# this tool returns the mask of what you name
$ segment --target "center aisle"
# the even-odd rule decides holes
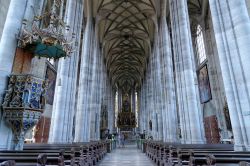
[[[117,149],[112,151],[112,153],[108,153],[105,157],[100,163],[99,166],[154,166],[154,163],[144,154],[146,153],[142,153],[141,150],[137,149],[136,146],[137,145],[126,145],[125,148],[117,148]]]

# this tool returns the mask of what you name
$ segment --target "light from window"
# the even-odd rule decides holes
[[[115,97],[115,127],[117,127],[118,111],[119,113],[118,106],[118,93],[116,90]]]
[[[139,109],[138,98],[138,94],[139,93],[135,92],[135,102],[136,104],[135,109],[136,123],[137,121],[136,127],[139,127],[138,122],[138,113]]]
[[[207,58],[206,55],[204,43],[204,40],[201,26],[199,25],[197,26],[196,35],[195,43],[196,45],[196,52],[199,62],[199,64],[203,63],[206,59]]]

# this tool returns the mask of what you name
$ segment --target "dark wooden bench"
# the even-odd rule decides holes
[[[182,145],[180,144],[172,144],[155,141],[145,141],[146,151],[147,156],[153,160],[156,164],[161,166],[168,165],[211,165],[218,164],[223,165],[234,164],[238,165],[238,163],[243,162],[250,162],[250,152],[234,152],[232,145],[219,144],[215,145],[191,144]]]
[[[84,166],[89,166],[96,165],[104,156],[107,152],[107,147],[109,143],[108,141],[97,141],[93,142],[86,143],[68,144],[33,144],[25,145],[24,150],[20,151],[0,151],[0,163],[11,160],[15,161],[16,165],[23,165],[28,166],[37,165],[39,160],[38,158],[42,156],[42,158],[46,165],[71,165],[78,164]]]

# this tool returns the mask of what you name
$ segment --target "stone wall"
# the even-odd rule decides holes
[[[203,20],[199,23],[202,27],[203,34],[207,60],[201,64],[197,64],[197,71],[198,71],[206,64],[207,66],[209,78],[210,87],[211,89],[212,99],[205,103],[201,104],[201,108],[203,120],[205,128],[205,132],[206,138],[207,136],[209,131],[206,127],[210,121],[208,121],[210,118],[216,116],[217,121],[219,130],[218,133],[219,134],[221,139],[229,138],[230,137],[230,133],[228,133],[226,126],[225,117],[223,112],[223,108],[225,104],[225,95],[222,77],[221,70],[219,63],[218,55],[214,33],[212,20],[211,17],[210,10],[205,20]],[[207,138],[207,143],[212,143],[210,142],[209,142],[209,138]],[[195,57],[196,59],[199,57]]]
[[[48,141],[50,127],[52,114],[52,109],[53,105],[49,104],[46,102],[45,108],[41,118],[39,122],[36,126],[35,131],[35,142],[38,143],[47,143]],[[31,71],[32,74],[44,79],[46,76],[46,71],[48,66],[49,66],[55,70],[56,70],[56,65],[53,66],[46,58],[41,58],[35,57],[32,60],[31,69],[30,73]]]
[[[2,33],[4,26],[8,10],[10,2],[10,0],[1,0],[0,3],[0,39],[1,41]]]

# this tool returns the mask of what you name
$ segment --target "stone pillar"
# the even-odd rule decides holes
[[[144,130],[147,130],[146,125],[147,121],[146,120],[147,115],[145,114],[147,113],[146,110],[147,106],[146,108],[147,104],[146,106],[146,89],[147,85],[145,80],[143,83],[143,84],[141,92],[142,94],[141,101],[142,99],[141,103],[142,105],[141,109],[140,113],[141,111],[140,118],[141,116],[140,121],[140,126],[142,129],[141,128],[141,132],[142,134]]]
[[[214,0],[209,0],[216,42],[218,50],[218,54],[225,90],[227,100],[229,109],[232,126],[233,130],[235,146],[235,150],[246,150],[250,151],[250,98],[249,94],[250,88],[250,78],[249,67],[250,57],[249,55],[250,49],[249,45],[250,41],[250,22],[246,5],[245,1],[225,0],[218,1]]]
[[[193,66],[193,60],[194,54],[191,37],[189,18],[187,4],[187,0],[170,0],[170,10],[173,44],[174,56],[176,77],[177,91],[178,107],[180,114],[181,123],[182,139],[183,143],[204,143],[204,133],[203,125],[200,121],[201,117],[199,115],[200,108],[199,105],[199,99],[196,94],[195,83],[196,77],[195,66]]]
[[[171,43],[170,39],[169,32],[166,20],[166,12],[167,0],[161,0],[161,12],[159,30],[159,49],[161,57],[160,61],[162,64],[162,84],[163,98],[162,103],[164,107],[163,114],[162,113],[163,123],[164,130],[163,128],[164,141],[167,142],[176,142],[177,140],[177,119],[176,100],[175,95],[174,78],[173,63],[171,47]]]
[[[9,7],[8,12],[3,30],[1,39],[0,44],[0,63],[1,61],[0,70],[0,102],[1,104],[3,100],[3,96],[7,87],[7,80],[9,75],[11,74],[13,62],[16,50],[17,44],[17,35],[18,35],[21,28],[23,18],[29,18],[34,13],[30,11],[35,7],[35,1],[33,0],[28,1],[26,0],[21,1],[19,0],[11,0]],[[0,149],[7,149],[11,147],[11,141],[12,137],[11,130],[9,127],[6,126],[1,113],[0,118],[0,133],[1,140],[0,145]],[[42,1],[38,4],[42,5]],[[42,8],[40,5],[40,9]],[[39,14],[40,10],[38,10]]]
[[[147,94],[147,106],[146,121],[148,133],[148,136],[153,136],[155,139],[155,130],[154,130],[156,125],[155,124],[154,114],[152,114],[156,112],[152,110],[154,110],[155,109],[154,104],[154,99],[153,88],[154,90],[153,83],[153,56],[151,56],[149,62],[148,72],[148,76],[147,81],[148,79]],[[152,127],[150,131],[149,121],[150,123],[150,121],[152,122]]]
[[[153,88],[151,89],[153,93],[154,108],[155,109],[151,111],[156,113],[154,113],[155,129],[154,129],[156,132],[154,138],[156,140],[162,140],[163,138],[163,123],[162,119],[163,105],[162,80],[162,74],[161,76],[162,69],[162,65],[160,60],[159,47],[159,43],[158,28],[156,28],[155,33],[155,39],[153,51],[152,57],[153,56],[152,60],[153,66]]]
[[[79,49],[78,49],[68,57],[63,59],[59,60],[56,85],[52,119],[49,138],[49,142],[60,143],[72,142],[72,137],[73,119],[75,106],[76,86],[79,55]],[[82,4],[78,1],[72,0],[68,0],[67,2],[65,20],[67,25],[70,25],[70,34],[74,32],[77,38],[76,39],[77,43],[80,43],[80,40],[83,16],[83,8]],[[76,15],[76,11],[78,11],[79,15]]]
[[[0,39],[1,41],[2,31],[3,30],[5,23],[6,17],[7,15],[10,2],[11,1],[0,1]]]
[[[136,132],[140,132],[140,127],[139,122],[140,124],[140,118],[139,120],[140,116],[141,111],[140,113],[141,105],[141,99],[140,101],[141,95],[141,91],[136,90],[137,92],[137,97],[136,95],[137,100],[137,104],[136,102],[137,106],[134,107],[137,107],[137,112],[135,112],[135,116],[137,114],[136,118],[137,126]]]
[[[91,90],[90,87],[89,80],[91,76],[90,69],[92,65],[93,49],[92,45],[93,43],[93,38],[94,34],[92,13],[92,0],[86,0],[87,15],[87,19],[85,31],[85,34],[82,47],[82,51],[80,69],[79,83],[78,94],[78,100],[76,116],[75,138],[74,141],[77,142],[84,142],[89,141],[90,137],[89,135],[90,129],[89,131],[90,119],[90,110],[88,110],[89,98],[89,94]]]
[[[108,114],[108,129],[110,130],[110,134],[113,133],[114,127],[114,116],[115,112],[114,108],[115,94],[114,90],[112,88],[111,84],[109,84],[109,88],[107,89],[109,89],[108,94],[109,92],[109,104],[108,109],[109,107]]]
[[[28,3],[27,0],[23,1],[15,0],[11,0],[6,20],[5,25],[3,30],[2,39],[0,42],[0,61],[2,64],[0,67],[0,81],[1,79],[0,88],[0,101],[2,102],[4,91],[6,87],[7,83],[7,79],[12,70],[12,66],[14,58],[17,45],[17,40],[16,36],[19,32],[22,24],[22,20],[24,17],[25,12],[27,3]]]
[[[118,110],[119,112],[122,111],[122,90],[120,89],[118,89]]]
[[[99,135],[100,129],[100,121],[101,101],[101,97],[100,99],[101,93],[101,86],[102,81],[100,81],[101,71],[101,67],[103,62],[102,59],[100,52],[99,42],[98,40],[95,40],[94,48],[93,61],[92,70],[93,70],[92,74],[92,78],[91,83],[92,81],[92,87],[90,88],[92,91],[93,92],[91,96],[88,97],[92,98],[90,100],[90,108],[89,108],[91,116],[90,135],[90,139],[93,140],[97,140],[101,137]],[[97,28],[95,34],[96,32],[95,38],[97,39]],[[98,24],[97,22],[96,25]]]

